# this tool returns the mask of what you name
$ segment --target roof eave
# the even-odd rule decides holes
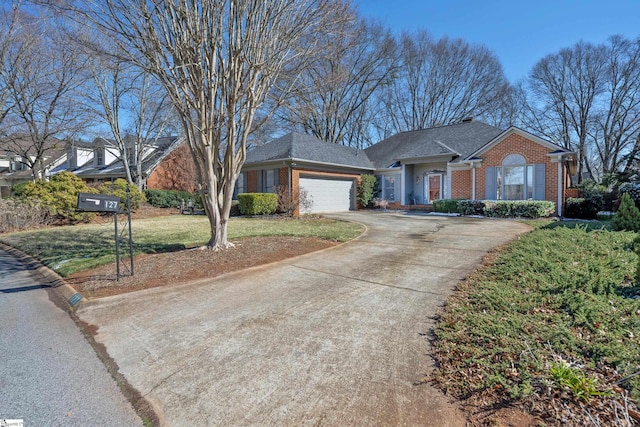
[[[335,168],[352,169],[368,171],[372,171],[376,168],[372,165],[371,167],[351,165],[328,162],[315,161],[313,160],[290,157],[291,158],[282,158],[247,164],[246,162],[242,169],[249,170],[260,169],[265,166],[275,166],[281,164],[288,166],[313,165],[326,166]]]

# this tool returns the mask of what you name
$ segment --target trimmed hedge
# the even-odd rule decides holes
[[[478,200],[459,200],[457,205],[458,207],[458,212],[462,215],[484,215],[484,210],[485,206],[484,201]]]
[[[180,206],[182,201],[188,202],[191,201],[193,206],[202,209],[202,200],[199,194],[196,194],[185,191],[175,190],[168,190],[148,189],[144,191],[148,203],[155,207],[164,208],[175,208]]]
[[[555,203],[548,201],[537,200],[499,201],[488,201],[484,200],[484,215],[488,217],[494,217],[507,218],[512,217],[535,218],[547,217],[553,214],[555,210]]]
[[[459,213],[458,203],[461,199],[440,199],[432,201],[432,207],[434,212],[445,213]]]
[[[497,201],[483,200],[451,199],[447,200],[444,199],[433,201],[433,212],[452,213],[458,213],[462,215],[483,215],[489,217],[511,218],[509,217],[538,218],[551,216],[555,210],[555,203],[548,201],[537,200]]]
[[[240,212],[244,215],[267,215],[274,214],[276,211],[278,203],[278,198],[276,193],[243,193],[238,195],[239,206]]]
[[[565,203],[564,216],[568,218],[591,219],[595,219],[599,210],[597,205],[590,200],[585,198],[568,198]]]

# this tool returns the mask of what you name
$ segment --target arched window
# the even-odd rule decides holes
[[[504,158],[498,176],[498,199],[507,200],[525,200],[533,198],[533,165],[527,165],[525,157],[519,154],[510,154]]]
[[[526,164],[526,160],[523,155],[517,154],[511,154],[507,156],[503,159],[502,165],[505,166],[520,165],[524,165]]]

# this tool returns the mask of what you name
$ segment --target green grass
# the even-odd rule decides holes
[[[581,369],[584,374],[577,387],[581,393],[578,397],[596,396],[614,381],[632,375],[640,369],[640,299],[629,298],[640,291],[634,280],[637,258],[632,249],[634,233],[609,231],[599,222],[550,222],[532,224],[536,229],[513,242],[488,266],[475,274],[461,286],[442,314],[436,330],[436,357],[439,363],[437,379],[448,392],[458,397],[463,397],[487,390],[501,394],[505,400],[525,398],[542,384],[558,383],[557,360],[564,360]],[[634,400],[640,401],[640,375],[622,383]],[[594,380],[601,378],[605,368],[617,371],[607,384]]]
[[[113,262],[115,258],[114,227],[111,223],[60,227],[12,233],[0,236],[0,241],[20,249],[34,256],[63,276],[98,266]],[[135,254],[169,252],[202,245],[208,241],[210,236],[208,218],[201,216],[174,215],[133,221],[133,229],[134,250]],[[228,226],[229,240],[247,237],[266,236],[282,236],[315,237],[327,240],[342,242],[352,239],[362,233],[363,227],[357,224],[327,219],[280,219],[232,218]]]

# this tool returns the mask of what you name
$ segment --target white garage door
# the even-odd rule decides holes
[[[302,211],[301,213],[322,213],[348,211],[354,207],[354,180],[347,180],[320,178],[301,177],[299,181],[300,188],[306,190],[313,203],[310,208]]]

